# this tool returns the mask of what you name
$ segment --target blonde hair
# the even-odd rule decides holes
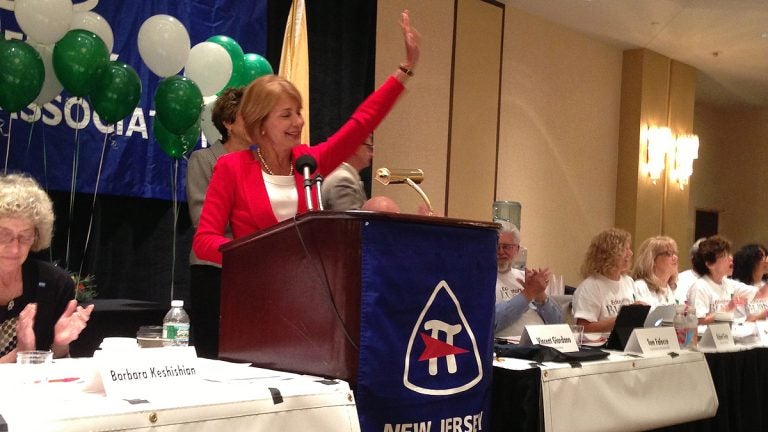
[[[659,256],[667,252],[671,251],[677,254],[678,250],[675,240],[667,236],[657,236],[646,239],[641,245],[636,255],[634,266],[632,271],[633,279],[643,279],[647,284],[650,291],[654,292],[658,292],[661,286],[667,285],[672,289],[676,288],[677,273],[673,274],[668,281],[662,281],[654,274],[655,259]]]
[[[586,253],[584,261],[581,267],[581,273],[584,278],[596,275],[601,275],[605,276],[613,269],[618,268],[618,262],[625,249],[623,248],[631,246],[631,236],[627,231],[617,228],[611,228],[601,232],[593,237]]]
[[[19,174],[0,175],[0,218],[12,218],[25,220],[30,222],[34,225],[36,232],[36,238],[31,247],[31,251],[39,251],[50,247],[54,218],[52,203],[48,195],[33,178]]]
[[[292,99],[302,108],[302,100],[301,95],[294,85],[286,79],[276,75],[265,75],[255,80],[247,86],[243,94],[240,104],[239,113],[242,115],[247,132],[254,143],[258,140],[258,136],[264,121],[280,99],[282,97],[286,96]]]

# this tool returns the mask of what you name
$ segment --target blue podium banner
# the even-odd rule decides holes
[[[489,430],[493,340],[493,317],[495,294],[497,233],[491,229],[372,220],[365,223],[362,233],[362,273],[360,350],[356,397],[362,432],[434,431],[468,431]]]
[[[72,186],[73,161],[77,161],[76,192],[94,193],[102,150],[106,141],[106,148],[99,186],[99,194],[166,199],[171,199],[175,161],[162,151],[153,137],[154,94],[160,78],[150,71],[140,58],[137,40],[140,27],[146,19],[159,14],[171,15],[183,23],[189,34],[192,47],[214,35],[227,35],[236,40],[245,52],[264,55],[266,48],[267,0],[100,0],[92,10],[103,17],[110,25],[115,38],[111,58],[128,64],[137,71],[142,85],[142,92],[138,106],[132,114],[112,127],[105,125],[94,112],[88,98],[74,98],[65,91],[39,109],[33,104],[15,114],[0,110],[0,167],[4,166],[6,150],[9,154],[8,171],[31,173],[46,188],[51,190],[70,191]],[[18,26],[13,12],[0,7],[0,34],[7,39],[27,39]],[[186,162],[181,158],[178,168],[178,199],[185,200],[184,179]]]

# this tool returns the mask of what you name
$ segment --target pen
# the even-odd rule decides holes
[[[61,382],[63,383],[76,381],[80,379],[79,377],[66,377],[68,378],[64,378],[52,379],[48,381],[50,383]]]

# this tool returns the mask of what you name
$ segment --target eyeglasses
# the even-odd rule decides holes
[[[519,249],[520,245],[519,244],[499,243],[498,242],[497,248],[506,251],[512,251],[518,249]]]
[[[371,150],[374,150],[374,144],[370,143],[364,143],[363,145],[367,147]]]
[[[667,251],[660,253],[656,256],[659,257],[665,256],[667,257],[678,256],[678,253],[676,252],[670,251]]]
[[[36,229],[23,231],[17,234],[10,230],[6,229],[0,229],[0,245],[7,245],[11,244],[17,240],[21,246],[30,246],[34,243],[37,238],[37,233]]]

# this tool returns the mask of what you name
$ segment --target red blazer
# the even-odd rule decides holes
[[[279,223],[270,203],[260,165],[252,150],[244,150],[222,156],[215,165],[212,177],[206,193],[198,227],[193,240],[193,249],[198,258],[221,264],[222,257],[218,247],[232,240],[223,235],[229,222],[235,239]],[[405,87],[397,80],[391,76],[358,107],[347,122],[325,142],[315,146],[298,145],[292,149],[292,162],[304,154],[311,154],[318,162],[317,172],[325,177],[346,159],[352,155],[389,112]],[[307,212],[307,205],[303,187],[303,175],[296,170],[294,176],[298,194],[297,214]]]

